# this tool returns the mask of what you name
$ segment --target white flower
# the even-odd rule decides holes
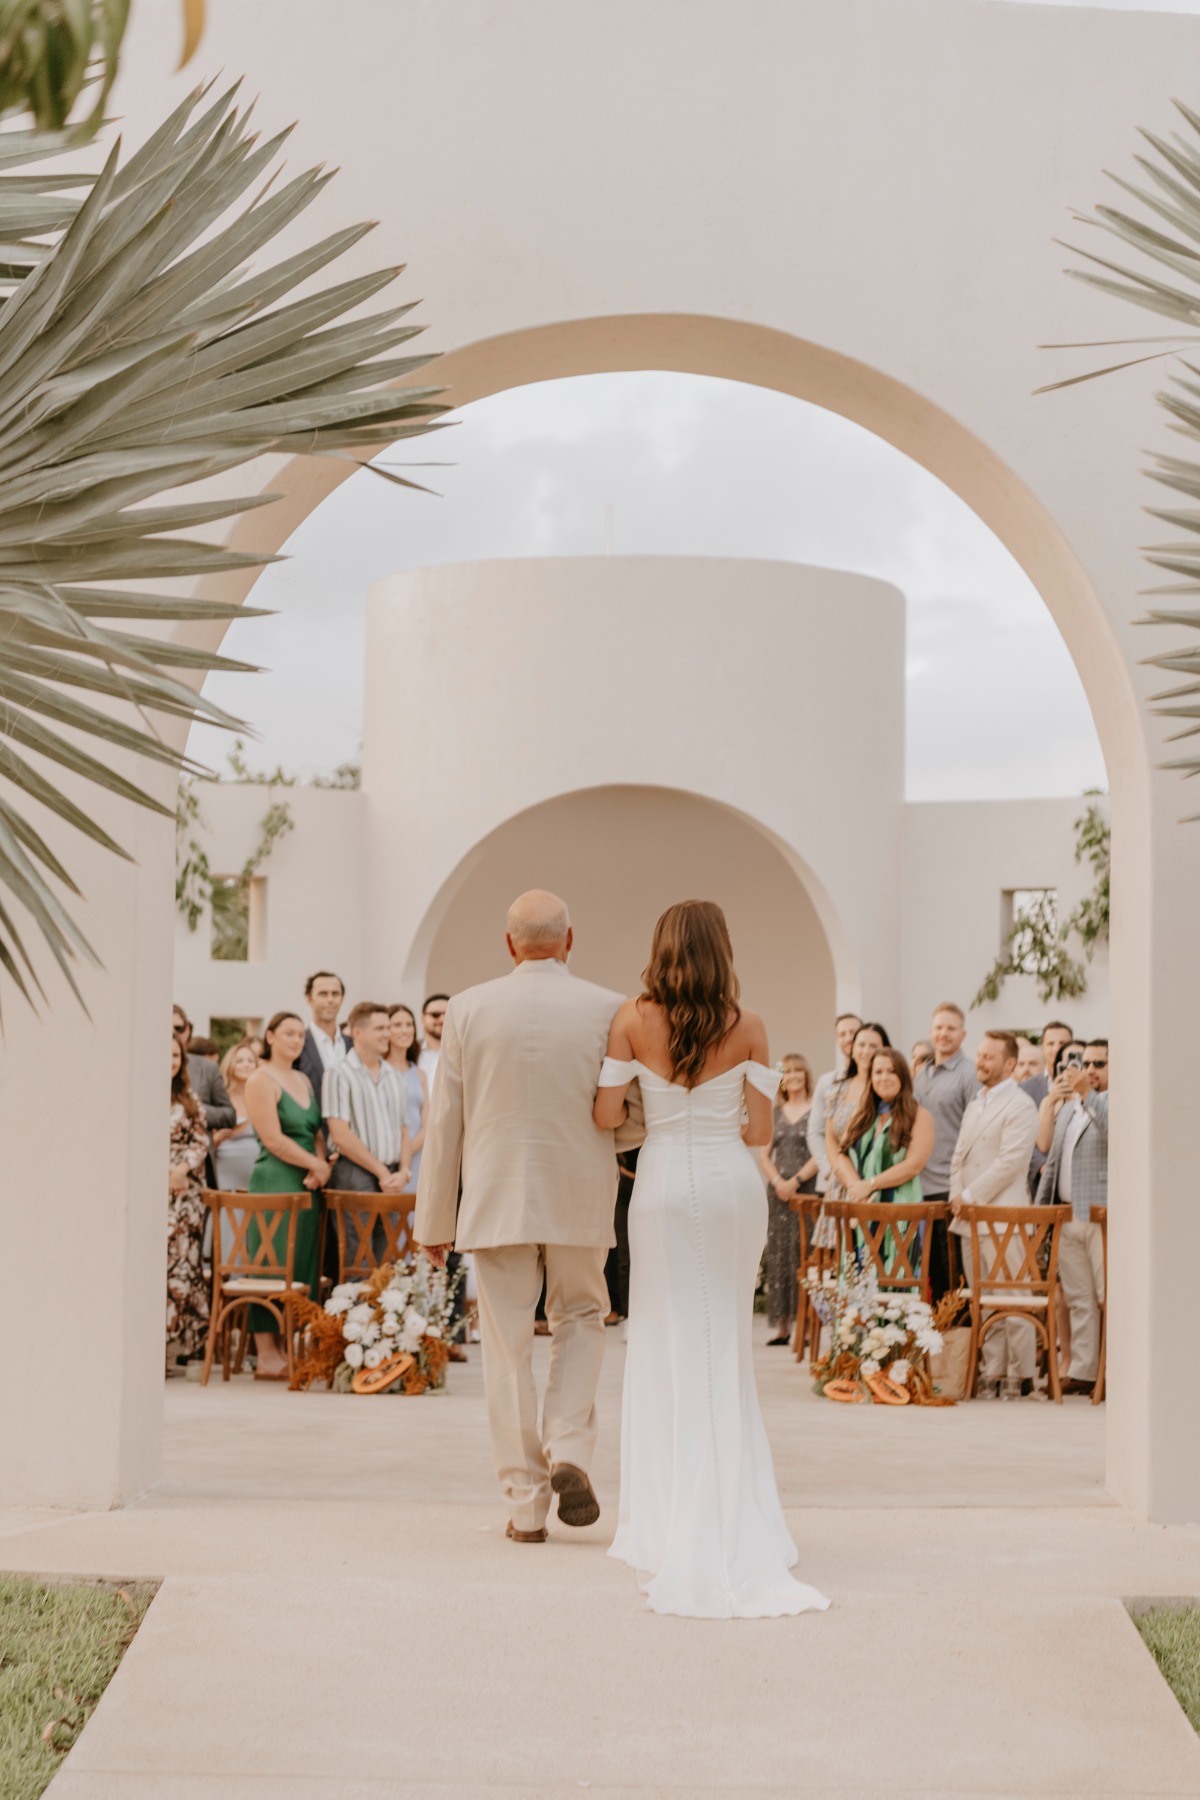
[[[348,1344],[356,1344],[363,1336],[365,1328],[362,1323],[348,1318],[342,1328],[343,1335]]]
[[[424,1335],[429,1338],[434,1339],[441,1339],[442,1335],[442,1329],[439,1323],[427,1323],[425,1329]]]
[[[378,1367],[388,1353],[382,1345],[376,1345],[364,1351],[363,1364],[366,1368],[371,1369]]]
[[[409,1307],[404,1316],[404,1321],[406,1336],[415,1333],[420,1337],[424,1335],[426,1323],[425,1315],[414,1307]]]
[[[352,1304],[350,1297],[345,1295],[341,1295],[335,1290],[325,1305],[325,1311],[330,1315],[339,1316],[347,1312]]]
[[[380,1325],[373,1319],[363,1327],[361,1333],[361,1341],[364,1346],[370,1346],[378,1343],[380,1336]]]
[[[403,1311],[406,1304],[407,1296],[401,1292],[398,1287],[393,1286],[384,1290],[379,1298],[381,1307],[387,1312]]]
[[[878,1374],[880,1370],[880,1364],[874,1360],[869,1358],[863,1360],[860,1366],[862,1375],[868,1377]]]
[[[394,1314],[388,1313],[380,1324],[379,1328],[381,1336],[386,1339],[394,1338],[400,1331],[400,1322]]]
[[[349,1342],[346,1347],[345,1358],[350,1367],[356,1370],[362,1366],[364,1359],[364,1352],[361,1345],[355,1342]]]
[[[369,1303],[361,1302],[352,1307],[347,1316],[350,1321],[365,1324],[373,1319],[373,1310]]]
[[[910,1370],[910,1363],[901,1359],[896,1359],[888,1367],[888,1377],[901,1386],[907,1386]]]

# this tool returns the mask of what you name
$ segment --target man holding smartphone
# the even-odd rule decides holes
[[[1064,1393],[1091,1393],[1098,1371],[1100,1311],[1104,1295],[1104,1263],[1101,1227],[1091,1223],[1091,1207],[1107,1204],[1109,1046],[1107,1039],[1091,1039],[1080,1051],[1069,1046],[1050,1094],[1063,1102],[1037,1192],[1037,1204],[1070,1204],[1073,1216],[1061,1232],[1058,1270],[1070,1316],[1071,1361]]]

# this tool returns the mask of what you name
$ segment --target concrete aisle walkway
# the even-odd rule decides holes
[[[489,1465],[477,1349],[444,1398],[362,1401],[239,1381],[226,1388],[169,1384],[166,1478],[139,1506],[108,1515],[0,1515],[0,1565],[19,1570],[166,1577],[146,1621],[102,1704],[51,1789],[52,1800],[411,1800],[504,1800],[589,1793],[591,1800],[718,1795],[963,1800],[968,1796],[1200,1796],[1200,1746],[1141,1644],[1120,1597],[1200,1593],[1200,1529],[1144,1528],[1106,1501],[1101,1487],[1103,1408],[986,1403],[944,1411],[839,1408],[816,1400],[787,1352],[759,1348],[760,1390],[804,1577],[833,1597],[831,1612],[790,1620],[723,1623],[659,1618],[645,1612],[629,1574],[604,1556],[614,1520],[621,1345],[610,1338],[603,1386],[599,1525],[532,1548],[507,1544]]]

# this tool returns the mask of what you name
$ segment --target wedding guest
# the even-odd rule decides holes
[[[445,1018],[450,996],[441,993],[431,995],[425,1000],[422,1011],[422,1027],[424,1034],[424,1041],[419,1058],[419,1065],[426,1076],[430,1093],[432,1093],[441,1050]]]
[[[397,1002],[388,1011],[389,1033],[388,1062],[400,1075],[405,1084],[407,1096],[407,1124],[409,1135],[409,1163],[411,1174],[411,1187],[416,1189],[428,1115],[429,1091],[427,1078],[420,1066],[420,1050],[415,1014],[405,1005]]]
[[[922,1191],[925,1202],[946,1202],[949,1198],[951,1166],[965,1111],[978,1090],[978,1078],[963,1049],[966,1032],[963,1008],[951,1001],[936,1006],[930,1023],[934,1060],[922,1069],[914,1084],[915,1097],[933,1116],[935,1134],[934,1147],[922,1175]],[[931,1299],[935,1305],[954,1284],[958,1273],[952,1262],[947,1222],[943,1220],[930,1225],[926,1260]]]
[[[617,1156],[618,1184],[614,1216],[615,1244],[606,1257],[605,1276],[609,1294],[610,1307],[604,1324],[609,1327],[621,1324],[628,1317],[630,1264],[629,1229],[629,1208],[636,1176],[639,1148],[623,1149]],[[546,1325],[546,1335],[550,1332],[545,1313],[545,1282],[536,1317]]]
[[[259,1141],[249,1118],[246,1100],[246,1084],[261,1060],[254,1048],[254,1040],[245,1038],[232,1047],[221,1062],[221,1073],[236,1116],[235,1125],[220,1128],[212,1134],[217,1188],[227,1192],[247,1190],[259,1148]]]
[[[835,1022],[836,1055],[834,1068],[822,1073],[816,1080],[808,1129],[808,1138],[811,1150],[818,1163],[817,1192],[823,1194],[828,1190],[830,1176],[830,1168],[826,1149],[825,1132],[826,1108],[830,1089],[843,1078],[851,1053],[854,1037],[863,1023],[856,1013],[849,1012],[839,1015]]]
[[[1058,1118],[1064,1106],[1072,1097],[1073,1089],[1065,1081],[1065,1075],[1072,1069],[1081,1069],[1085,1051],[1084,1042],[1073,1038],[1063,1045],[1057,1054],[1052,1071],[1052,1077],[1038,1108],[1038,1124],[1036,1148],[1045,1158],[1050,1151]]]
[[[203,1174],[209,1150],[208,1134],[200,1103],[192,1091],[184,1049],[178,1034],[173,1033],[171,1045],[171,1090],[169,1130],[166,1326],[168,1372],[172,1362],[184,1363],[203,1352],[209,1318],[209,1292],[203,1273],[202,1248],[207,1209],[202,1198]]]
[[[1037,1126],[1037,1109],[1013,1079],[1018,1057],[1016,1038],[1007,1031],[991,1030],[985,1034],[976,1053],[975,1064],[980,1090],[966,1110],[952,1160],[950,1179],[953,1235],[968,1238],[971,1229],[960,1217],[963,1205],[1017,1207],[1028,1205],[1026,1182],[1029,1158]],[[983,1391],[997,1391],[1005,1374],[1020,1381],[1022,1394],[1032,1393],[1035,1359],[1034,1327],[1027,1320],[1007,1319],[987,1332],[982,1351]],[[995,1261],[995,1247],[987,1233],[979,1232],[981,1278],[986,1279]]]
[[[344,998],[344,985],[337,974],[323,970],[310,976],[305,984],[304,993],[310,1012],[310,1023],[305,1032],[303,1049],[296,1063],[297,1070],[305,1076],[319,1101],[325,1072],[346,1056],[352,1046],[349,1036],[338,1028],[338,1021]]]
[[[1101,1227],[1090,1220],[1091,1207],[1108,1205],[1108,1039],[1093,1039],[1086,1044],[1081,1069],[1064,1069],[1054,1084],[1063,1088],[1064,1101],[1037,1194],[1038,1204],[1069,1203],[1073,1216],[1061,1231],[1058,1269],[1070,1320],[1070,1353],[1066,1393],[1091,1393],[1098,1372],[1100,1313],[1104,1297],[1104,1257]]]
[[[1042,1065],[1020,1084],[1039,1109],[1046,1097],[1055,1073],[1058,1056],[1073,1041],[1074,1035],[1069,1025],[1059,1021],[1052,1021],[1043,1028],[1038,1051]],[[1038,1183],[1047,1155],[1036,1141],[1030,1164],[1029,1183],[1031,1195],[1036,1195]],[[1039,1134],[1041,1123],[1039,1112]]]
[[[402,1078],[386,1059],[390,1036],[387,1007],[366,1000],[353,1006],[348,1019],[352,1050],[325,1072],[320,1106],[330,1141],[338,1151],[337,1182],[338,1189],[400,1195],[409,1185],[407,1109],[409,1094]]]
[[[853,1202],[866,1202],[877,1196],[890,1202],[921,1202],[921,1174],[934,1148],[935,1128],[930,1111],[916,1100],[908,1063],[899,1050],[886,1046],[874,1051],[864,1063],[865,1082],[856,1108],[843,1127],[833,1167],[846,1197]]]
[[[927,1040],[917,1040],[913,1045],[910,1060],[910,1066],[914,1081],[924,1066],[934,1060],[934,1054],[932,1044]]]
[[[296,1066],[306,1043],[305,1027],[297,1014],[284,1011],[273,1016],[263,1033],[267,1056],[246,1082],[247,1113],[260,1141],[260,1150],[248,1187],[253,1194],[309,1193],[308,1205],[297,1216],[293,1279],[307,1284],[313,1297],[318,1290],[320,1191],[332,1173],[325,1152],[319,1102],[308,1079]],[[257,1360],[256,1379],[285,1379],[288,1362],[278,1340],[278,1324],[266,1308],[251,1308],[250,1327],[255,1335]],[[252,1224],[246,1238],[252,1251],[258,1244],[257,1228]],[[275,1236],[276,1247],[282,1252],[283,1225]]]
[[[220,1053],[219,1048],[215,1041],[207,1037],[193,1035],[190,1040],[188,1050],[190,1056],[194,1056],[219,1065],[220,1061]]]
[[[797,1311],[801,1239],[798,1196],[815,1192],[817,1164],[808,1144],[808,1123],[812,1107],[812,1078],[810,1065],[802,1055],[790,1053],[782,1057],[780,1087],[774,1103],[772,1141],[760,1150],[760,1163],[767,1181],[768,1203],[767,1270],[768,1345],[788,1345]]]
[[[217,1065],[207,1057],[194,1053],[192,1046],[192,1025],[183,1009],[177,1005],[173,1008],[173,1034],[180,1043],[187,1060],[190,1087],[203,1108],[207,1128],[210,1135],[218,1129],[229,1127],[236,1123],[236,1116]],[[209,1168],[209,1185],[215,1185],[215,1170]]]
[[[1045,1071],[1041,1049],[1028,1038],[1018,1034],[1016,1039],[1018,1047],[1018,1060],[1014,1078],[1019,1086],[1024,1087]]]
[[[1036,1106],[1040,1106],[1048,1091],[1057,1069],[1058,1058],[1064,1049],[1075,1041],[1073,1032],[1070,1026],[1060,1021],[1052,1021],[1043,1028],[1039,1045],[1041,1068],[1028,1077],[1023,1085]]]
[[[878,1050],[890,1047],[890,1040],[884,1027],[875,1021],[860,1025],[854,1035],[844,1075],[830,1086],[826,1103],[825,1122],[826,1155],[830,1170],[828,1198],[840,1201],[847,1196],[839,1173],[839,1161],[844,1165],[843,1140],[847,1126],[861,1107],[868,1090],[871,1059]]]

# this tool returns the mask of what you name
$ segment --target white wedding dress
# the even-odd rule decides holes
[[[778,1090],[778,1073],[751,1061],[689,1089],[668,1081],[640,1063],[605,1058],[600,1085],[614,1088],[639,1078],[647,1127],[629,1213],[630,1287],[622,1418],[619,1523],[610,1555],[633,1566],[655,1612],[717,1618],[777,1616],[828,1607],[828,1599],[789,1574],[798,1554],[784,1522],[756,1390],[752,1358],[753,1298],[769,1217],[764,1183],[756,1159],[741,1139],[745,1081],[772,1097]]]

